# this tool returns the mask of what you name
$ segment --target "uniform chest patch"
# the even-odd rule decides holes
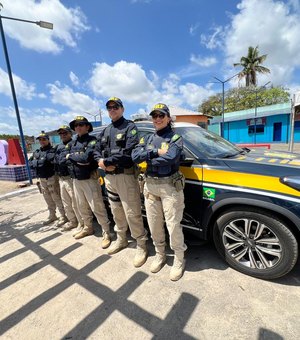
[[[123,136],[123,134],[117,134],[116,137],[117,140],[120,140]]]
[[[162,142],[161,145],[161,149],[166,150],[168,150],[169,146],[169,144],[165,142]]]

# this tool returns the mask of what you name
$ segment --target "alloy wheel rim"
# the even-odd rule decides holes
[[[248,268],[255,269],[269,269],[275,266],[280,260],[282,256],[282,246],[275,232],[267,225],[255,219],[242,218],[234,220],[228,223],[224,229],[222,237],[224,246],[229,255],[239,264]]]

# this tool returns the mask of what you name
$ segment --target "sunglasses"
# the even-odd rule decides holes
[[[79,126],[81,127],[86,125],[86,123],[82,122],[78,122],[80,123],[75,123],[74,126],[75,128]]]
[[[119,106],[115,105],[113,106],[107,106],[107,110],[109,111],[114,110],[118,110],[119,108]]]
[[[67,132],[60,132],[59,135],[67,135],[69,133]]]
[[[157,119],[158,118],[163,119],[165,116],[165,114],[161,113],[156,113],[152,115],[152,119]]]

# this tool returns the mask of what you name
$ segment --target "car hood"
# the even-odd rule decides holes
[[[243,154],[224,160],[227,165],[231,168],[245,172],[249,172],[253,173],[262,174],[279,177],[289,175],[296,176],[300,176],[300,154],[293,153],[280,151],[270,150],[262,150],[254,149],[243,155]]]

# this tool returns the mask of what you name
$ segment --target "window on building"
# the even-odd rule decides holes
[[[207,123],[205,122],[197,122],[197,125],[205,129],[207,129]]]
[[[256,133],[264,133],[264,131],[265,125],[259,124],[261,125],[256,125]],[[248,128],[248,134],[253,134],[255,131],[255,125],[249,125]]]
[[[300,121],[295,121],[294,128],[295,130],[299,131],[300,129]]]

